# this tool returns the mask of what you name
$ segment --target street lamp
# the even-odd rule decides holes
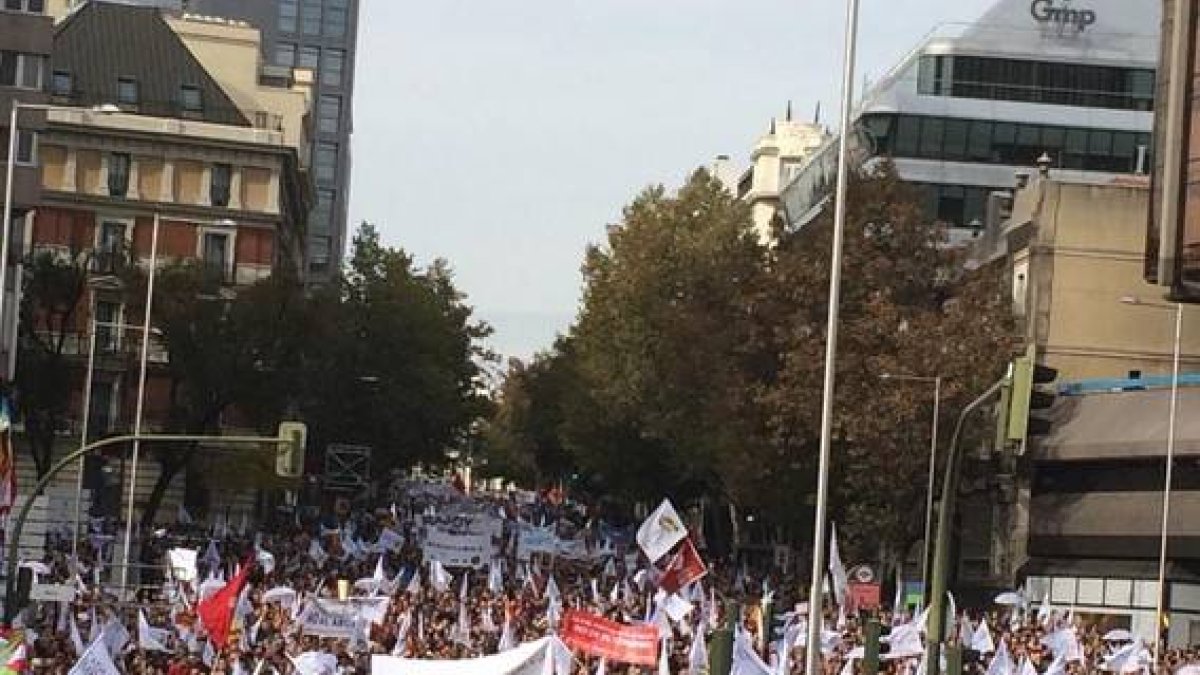
[[[91,329],[89,339],[89,356],[82,399],[82,423],[80,448],[86,447],[89,441],[88,437],[90,428],[91,402],[98,331],[101,327],[118,330],[139,330],[139,326],[121,323],[105,322],[97,322],[93,316],[91,323]],[[75,499],[75,514],[73,527],[72,548],[72,555],[77,557],[79,532],[81,519],[81,507],[85,460],[81,456],[78,469]],[[151,334],[162,335],[161,331],[157,329],[151,329]],[[139,398],[144,393],[139,390]]]
[[[927,490],[923,544],[921,566],[922,592],[924,596],[928,597],[929,581],[929,563],[931,547],[932,529],[932,517],[934,505],[935,476],[940,406],[940,393],[943,378],[939,375],[931,377],[921,376],[895,375],[890,373],[882,373],[879,378],[884,380],[906,382],[930,383],[934,384],[932,428],[931,432]]]
[[[20,110],[65,111],[74,111],[80,108],[47,104],[25,103],[14,100],[10,114],[9,135],[4,194],[4,205],[0,238],[0,337],[7,325],[4,321],[7,289],[8,263],[11,234],[13,203],[13,186],[18,136],[19,138],[18,118]],[[4,376],[5,381],[11,381],[15,373],[16,332],[14,328],[11,344],[6,345],[9,351]],[[120,112],[120,108],[113,104],[107,103],[83,110],[101,114],[109,114]]]
[[[1155,667],[1159,663],[1161,639],[1166,591],[1165,583],[1168,536],[1174,458],[1179,382],[1183,305],[1177,302],[1172,304],[1145,302],[1134,296],[1125,296],[1120,299],[1123,304],[1173,311],[1175,315],[1171,389],[1166,446],[1165,473],[1162,504],[1157,600],[1155,616],[1155,640],[1153,653]]]

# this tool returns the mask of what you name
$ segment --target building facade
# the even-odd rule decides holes
[[[9,125],[14,104],[42,104],[46,102],[46,87],[53,36],[53,23],[42,0],[15,0],[0,5],[0,136],[6,156],[12,132]],[[5,274],[3,314],[0,318],[0,376],[9,380],[14,367],[17,309],[19,305],[20,249],[18,237],[24,232],[26,218],[39,199],[39,185],[37,168],[38,148],[38,134],[44,124],[44,114],[36,109],[17,113],[17,143],[15,147],[12,203],[3,205],[12,215],[12,228],[8,234],[10,239],[10,255],[0,272]],[[7,164],[6,160],[0,167],[0,181],[6,180]]]
[[[187,0],[184,4],[188,13],[240,19],[257,28],[262,34],[262,54],[265,63],[286,69],[305,68],[315,71],[312,164],[316,199],[308,225],[305,266],[307,277],[316,283],[328,280],[340,267],[347,241],[347,222],[352,161],[350,140],[353,129],[353,104],[356,46],[358,30],[359,0]]]
[[[51,108],[39,137],[40,197],[33,217],[25,219],[22,255],[28,260],[86,261],[86,290],[61,321],[37,321],[47,308],[29,303],[30,325],[21,337],[22,355],[50,348],[73,366],[65,444],[76,448],[79,435],[92,439],[132,428],[137,401],[142,314],[140,296],[130,290],[124,268],[149,268],[156,231],[158,266],[184,261],[198,265],[222,298],[234,295],[240,287],[285,271],[299,278],[304,260],[304,228],[313,200],[307,165],[310,91],[301,83],[259,80],[257,32],[245,25],[167,15],[156,8],[93,1],[56,24],[49,72]],[[167,354],[151,336],[143,428],[160,429],[169,423],[171,397]],[[139,473],[138,495],[146,495],[158,473],[156,467]],[[205,45],[228,45],[218,62],[205,50]],[[181,486],[168,494],[168,514],[180,496]],[[88,362],[95,362],[90,391],[86,390]],[[117,33],[130,39],[112,41]]]
[[[855,113],[853,153],[859,165],[879,156],[893,159],[900,177],[920,187],[929,216],[950,225],[953,240],[973,239],[985,223],[990,193],[1014,188],[1014,172],[1034,165],[1043,154],[1062,175],[1081,180],[1102,180],[1111,175],[1149,173],[1160,11],[1158,0],[1098,0],[1070,5],[1059,0],[1000,0],[972,25],[939,27],[868,92]],[[832,139],[821,148],[785,189],[782,199],[793,227],[803,226],[819,212],[836,175],[837,142]]]

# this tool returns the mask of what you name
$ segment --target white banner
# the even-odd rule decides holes
[[[347,602],[329,600],[313,601],[307,603],[299,618],[304,634],[327,638],[350,639],[361,633],[364,622],[357,608]]]
[[[541,675],[547,652],[553,647],[552,638],[547,637],[495,655],[475,659],[453,660],[421,660],[375,655],[371,656],[371,674],[376,675]]]
[[[493,548],[491,538],[488,534],[455,534],[435,529],[429,529],[423,546],[424,560],[427,563],[437,559],[444,567],[469,567],[480,570],[493,556]]]
[[[557,555],[559,550],[559,540],[552,528],[523,527],[519,533],[517,553],[520,560],[529,560],[532,554],[540,554]]]

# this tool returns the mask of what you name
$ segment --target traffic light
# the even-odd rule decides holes
[[[1041,414],[1053,405],[1056,394],[1039,386],[1053,382],[1059,376],[1056,369],[1037,364],[1032,356],[1023,356],[1014,360],[1011,371],[1011,386],[1007,440],[1023,443],[1028,436],[1040,436],[1050,433],[1052,422]]]
[[[277,447],[276,466],[276,474],[281,477],[294,478],[300,477],[304,470],[307,434],[307,427],[303,422],[285,421],[280,423],[277,436],[280,440]]]

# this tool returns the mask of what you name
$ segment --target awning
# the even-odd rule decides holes
[[[1054,430],[1034,448],[1035,458],[1047,460],[1086,460],[1165,456],[1171,394],[1170,388],[1149,390],[1113,392],[1060,397],[1053,411]],[[1200,456],[1200,388],[1180,388],[1176,418],[1176,456]]]

